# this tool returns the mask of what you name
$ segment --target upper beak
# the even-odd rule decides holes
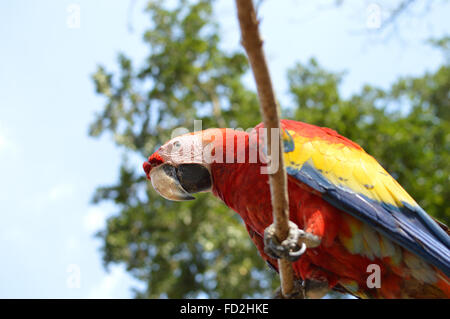
[[[163,164],[158,166],[151,169],[150,174],[150,178],[153,186],[156,191],[163,197],[169,200],[178,201],[182,201],[196,199],[187,192],[187,191],[183,189],[177,176],[176,168],[169,164]]]

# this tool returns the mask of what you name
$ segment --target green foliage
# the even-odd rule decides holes
[[[125,153],[139,156],[143,161],[160,145],[169,139],[173,128],[180,127],[193,128],[193,119],[203,119],[203,127],[254,127],[260,120],[257,96],[242,85],[242,77],[248,70],[247,59],[241,52],[225,52],[219,48],[220,41],[219,28],[215,21],[212,4],[207,0],[190,1],[180,0],[169,8],[157,0],[149,2],[147,10],[153,23],[143,36],[150,53],[141,66],[137,66],[123,54],[119,55],[120,72],[113,74],[100,65],[93,77],[97,93],[105,97],[106,105],[91,126],[90,133],[94,137],[106,132],[112,133],[115,142]],[[204,193],[191,202],[170,202],[157,195],[146,180],[141,167],[131,167],[125,159],[120,169],[120,177],[116,184],[99,188],[94,197],[94,202],[109,200],[116,204],[118,212],[108,220],[106,228],[97,235],[103,240],[103,258],[106,266],[111,263],[124,263],[131,274],[147,285],[145,290],[135,292],[137,298],[158,297],[180,298],[204,296],[226,298],[268,296],[278,283],[277,275],[270,271],[259,256],[238,215],[210,195]],[[450,170],[449,98],[450,66],[444,65],[435,73],[418,78],[401,79],[388,92],[367,86],[349,99],[342,98],[339,92],[339,83],[343,75],[328,73],[312,59],[308,64],[295,66],[288,74],[291,93],[296,105],[283,110],[289,117],[318,125],[331,127],[360,144],[380,161],[419,202],[428,212],[448,223],[450,215],[445,199],[450,198],[448,174]]]

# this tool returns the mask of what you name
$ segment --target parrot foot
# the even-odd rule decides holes
[[[264,252],[270,257],[275,259],[284,258],[290,261],[295,261],[299,259],[301,255],[305,252],[307,248],[314,248],[320,245],[320,238],[317,236],[299,229],[295,222],[289,221],[289,230],[288,237],[280,243],[275,234],[275,225],[272,224],[264,230]]]

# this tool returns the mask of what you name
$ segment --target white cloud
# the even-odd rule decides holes
[[[81,252],[81,243],[79,238],[75,236],[70,236],[66,241],[66,247],[67,251],[71,253],[71,255],[78,254]]]
[[[108,298],[106,299],[115,298],[128,298],[129,293],[128,289],[123,288],[128,285],[128,277],[125,271],[122,267],[113,267],[111,272],[105,275],[100,282],[92,287],[89,292],[87,298],[93,299]]]
[[[94,232],[104,227],[107,215],[107,212],[103,210],[98,207],[91,207],[88,211],[83,217],[83,226],[86,231],[90,232]]]
[[[14,226],[8,226],[10,227],[5,227],[1,229],[0,236],[1,241],[8,242],[13,242],[17,243],[19,241],[24,241],[24,240],[27,236],[26,232],[19,228]]]
[[[74,192],[74,186],[70,184],[59,184],[50,189],[48,196],[51,201],[55,201],[67,199],[71,197]]]
[[[8,142],[7,142],[6,138],[2,135],[0,135],[0,151],[4,150],[6,147]]]
[[[16,145],[8,135],[3,128],[0,128],[0,153],[13,153],[17,151],[17,149]]]

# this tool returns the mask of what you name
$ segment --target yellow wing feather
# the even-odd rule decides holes
[[[407,203],[413,206],[417,205],[413,198],[395,181],[374,158],[361,149],[357,149],[340,143],[334,143],[324,140],[319,137],[315,138],[304,137],[291,130],[287,130],[293,140],[295,147],[292,151],[284,153],[285,164],[294,163],[300,168],[307,160],[312,160],[315,168],[322,173],[334,184],[340,187],[347,188],[355,192],[363,195],[369,198],[399,207],[403,206],[403,203]]]

